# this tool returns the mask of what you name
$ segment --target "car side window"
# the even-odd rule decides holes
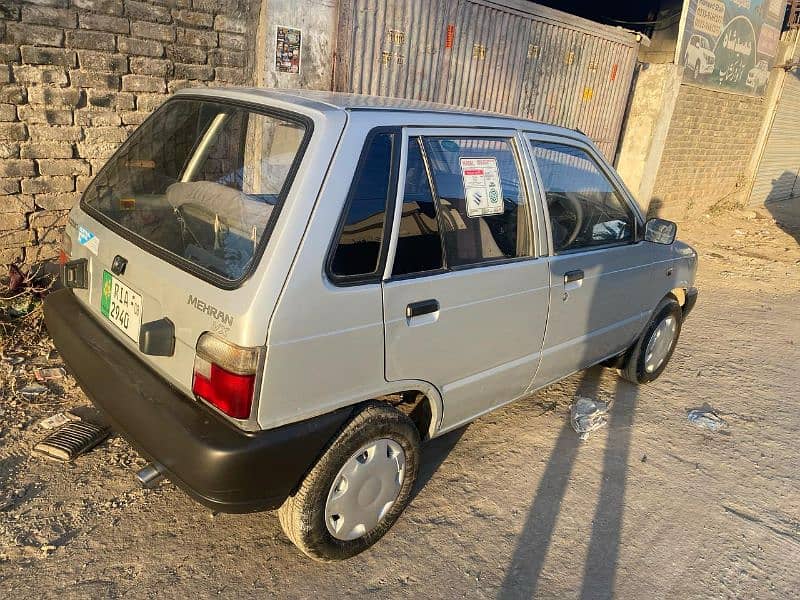
[[[340,280],[359,279],[376,274],[380,263],[380,257],[385,227],[387,202],[391,187],[392,161],[395,138],[394,133],[378,133],[368,138],[361,156],[350,190],[343,225],[330,264],[331,275]]]
[[[399,276],[436,270],[443,267],[441,240],[435,203],[422,153],[420,138],[409,138],[406,168],[406,173],[401,216],[392,275]]]
[[[634,241],[635,217],[630,207],[592,157],[582,149],[564,144],[532,141],[531,148],[541,176],[549,212],[554,251],[556,253],[630,242]]]
[[[467,266],[530,255],[530,216],[514,147],[510,138],[440,137],[424,137],[424,147],[436,193],[447,266],[452,267]]]

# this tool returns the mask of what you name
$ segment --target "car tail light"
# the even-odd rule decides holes
[[[192,387],[193,392],[198,398],[207,402],[229,416],[238,419],[250,418],[255,391],[255,387],[262,347],[247,348],[235,345],[211,333],[204,333],[197,342]]]

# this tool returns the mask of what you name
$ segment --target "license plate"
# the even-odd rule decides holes
[[[123,283],[116,277],[104,270],[101,300],[101,311],[104,316],[134,341],[138,343],[141,323],[142,303],[142,296]]]

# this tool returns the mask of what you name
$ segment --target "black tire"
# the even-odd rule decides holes
[[[618,370],[621,377],[633,383],[640,384],[648,383],[657,379],[667,366],[677,344],[680,334],[682,322],[682,310],[676,299],[672,296],[666,296],[658,305],[639,339],[628,352],[623,366]],[[675,319],[676,327],[672,342],[662,363],[653,372],[647,372],[645,368],[647,346],[659,324],[670,316]]]
[[[287,537],[304,553],[315,560],[327,562],[347,559],[362,552],[378,541],[393,525],[408,504],[418,471],[420,458],[420,437],[416,427],[409,417],[385,403],[371,402],[364,405],[340,432],[304,479],[296,492],[285,501],[278,511],[280,523]],[[343,465],[361,448],[370,442],[382,438],[389,438],[401,446],[405,454],[405,472],[398,497],[387,513],[372,530],[353,540],[340,540],[331,535],[325,523],[325,507],[330,489]]]

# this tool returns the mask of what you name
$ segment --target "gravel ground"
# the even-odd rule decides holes
[[[48,384],[48,393],[31,401],[17,391],[32,380],[35,363],[58,365],[48,339],[28,329],[23,337],[2,339],[5,356],[20,350],[34,357],[16,366],[0,361],[0,598],[197,597],[330,597],[334,596],[423,597],[683,597],[787,598],[800,596],[800,476],[797,469],[800,394],[796,379],[800,323],[796,315],[800,296],[800,221],[790,214],[761,212],[706,216],[680,235],[701,251],[700,300],[686,325],[671,364],[658,382],[639,388],[621,381],[612,372],[595,367],[426,445],[419,489],[409,509],[383,541],[362,556],[341,564],[317,564],[305,558],[284,538],[274,514],[216,515],[196,504],[169,483],[149,492],[135,485],[131,472],[145,463],[117,436],[69,465],[30,456],[31,447],[45,434],[37,422],[53,413],[71,408],[90,416],[85,399],[69,378]],[[569,406],[576,394],[613,401],[608,426],[581,442],[568,424]],[[685,413],[708,401],[729,424],[715,434],[689,425]]]

